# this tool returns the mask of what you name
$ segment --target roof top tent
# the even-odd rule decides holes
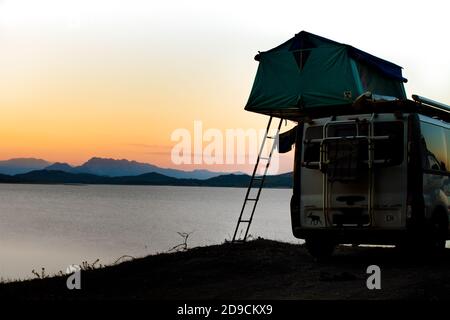
[[[259,53],[255,58],[259,63],[257,74],[245,110],[286,119],[297,120],[306,114],[312,114],[319,111],[328,113],[350,105],[360,96],[369,91],[378,100],[406,100],[406,95],[403,83],[408,81],[402,76],[402,67],[374,56],[348,45],[339,43],[307,32],[302,31],[286,42],[268,51]]]

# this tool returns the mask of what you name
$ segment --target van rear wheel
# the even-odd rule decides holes
[[[333,253],[336,245],[335,242],[330,239],[322,238],[311,237],[305,239],[305,244],[308,251],[313,257],[320,261],[328,259]]]
[[[435,252],[442,252],[445,248],[447,236],[448,228],[448,223],[445,215],[441,214],[437,214],[432,218],[429,237],[428,235],[427,240],[427,247]]]

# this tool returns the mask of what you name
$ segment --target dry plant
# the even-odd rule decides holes
[[[173,251],[177,252],[181,251],[185,251],[188,250],[188,246],[187,242],[189,237],[193,232],[185,233],[187,232],[177,232],[178,236],[179,235],[183,238],[183,242],[175,246],[169,250],[169,252]]]

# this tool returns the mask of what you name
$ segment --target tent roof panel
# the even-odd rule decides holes
[[[350,57],[356,60],[361,61],[372,66],[388,77],[407,83],[407,79],[402,76],[402,67],[383,59],[379,58],[352,46],[334,41],[311,33],[305,31],[301,31],[292,38],[278,46],[267,51],[258,53],[255,57],[255,60],[259,61],[261,55],[279,51],[292,51],[315,48],[321,46],[331,45],[332,46],[343,46],[347,48]]]

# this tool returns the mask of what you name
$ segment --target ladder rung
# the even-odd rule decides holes
[[[274,139],[277,137],[275,136],[268,136],[265,138],[270,139]]]
[[[263,178],[261,177],[254,177],[253,180],[261,181]]]
[[[261,157],[258,159],[263,160],[270,160],[270,157]]]
[[[251,221],[249,220],[240,220],[239,223],[248,223]]]
[[[259,199],[257,198],[248,198],[245,200],[250,201],[256,201]]]

